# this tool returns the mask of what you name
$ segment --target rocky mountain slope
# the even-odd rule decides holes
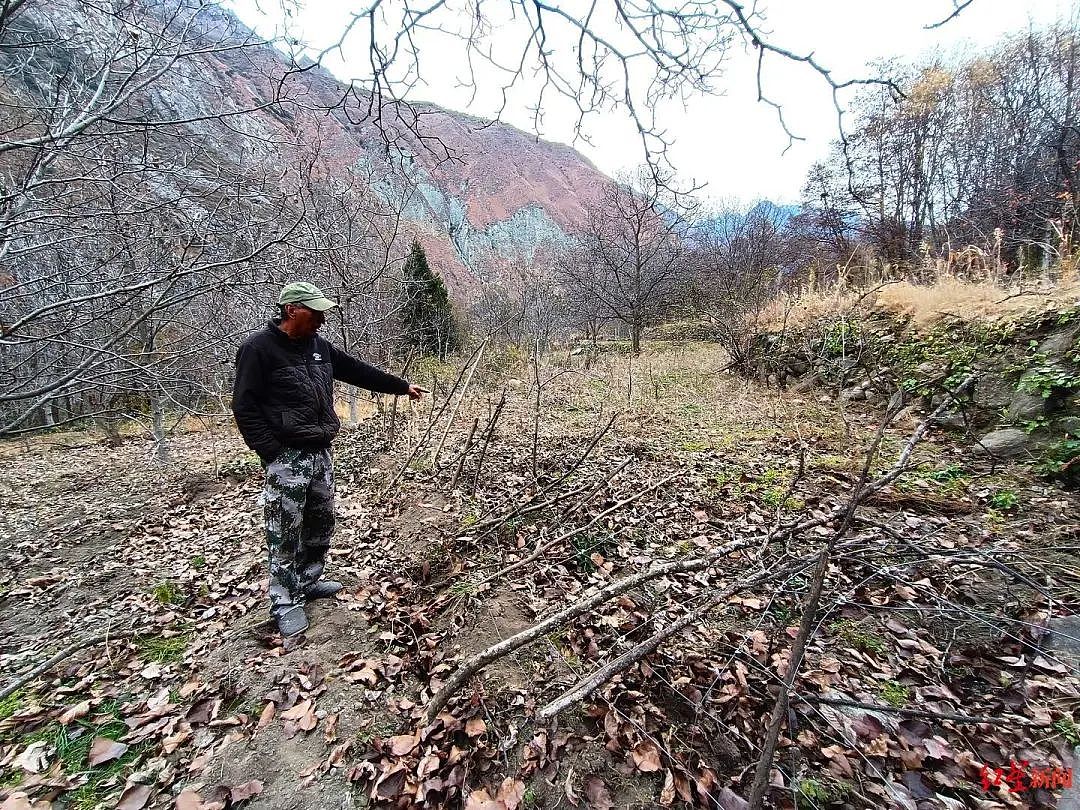
[[[406,109],[391,106],[380,124],[359,120],[367,99],[317,65],[292,73],[283,55],[269,47],[213,53],[205,61],[207,75],[191,77],[193,83],[159,91],[164,98],[175,92],[203,109],[210,103],[199,87],[225,87],[227,95],[247,105],[267,100],[273,86],[266,77],[289,76],[280,86],[281,103],[245,116],[247,123],[275,141],[287,160],[316,146],[335,171],[368,178],[372,192],[391,202],[407,198],[404,210],[405,227],[420,237],[434,265],[460,294],[504,261],[532,261],[540,248],[556,246],[583,226],[586,206],[595,199],[606,177],[573,148],[541,140],[504,123],[493,122],[424,103]],[[227,154],[232,145],[224,138],[216,145]]]
[[[5,53],[0,54],[0,98],[4,106],[5,137],[26,137],[68,119],[77,123],[82,112],[99,113],[114,93],[130,97],[53,150],[69,172],[111,151],[117,163],[136,164],[156,195],[171,209],[204,167],[227,167],[233,176],[247,174],[239,194],[255,199],[286,195],[287,174],[307,165],[319,183],[371,193],[404,212],[398,238],[406,247],[414,234],[424,243],[432,263],[460,294],[505,262],[532,261],[538,248],[556,245],[582,226],[585,208],[606,178],[580,154],[566,146],[545,142],[507,125],[452,112],[430,104],[404,105],[383,101],[381,113],[362,89],[348,86],[317,65],[296,66],[275,48],[261,43],[228,9],[181,0],[147,0],[116,11],[81,0],[65,0],[55,5],[28,3],[4,26]],[[6,160],[17,161],[31,150],[11,151]],[[99,79],[105,92],[93,94]],[[275,172],[282,188],[272,188]],[[113,177],[132,178],[130,171]]]

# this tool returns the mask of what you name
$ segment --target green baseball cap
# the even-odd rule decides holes
[[[279,295],[278,305],[291,304],[299,304],[316,311],[326,311],[338,306],[336,302],[328,299],[320,289],[314,285],[306,282],[292,282],[283,287]]]

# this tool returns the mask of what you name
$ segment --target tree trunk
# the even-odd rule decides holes
[[[155,458],[158,463],[165,464],[169,462],[169,452],[164,421],[164,404],[160,395],[156,392],[150,394],[152,414],[152,428],[155,445]]]

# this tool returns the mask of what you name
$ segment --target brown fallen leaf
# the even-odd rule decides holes
[[[643,741],[632,750],[631,755],[635,768],[644,773],[649,773],[661,770],[660,750],[655,744],[649,741]]]
[[[318,718],[315,712],[314,705],[312,705],[308,711],[298,722],[298,727],[305,732],[309,732],[315,728],[318,723]]]
[[[145,806],[151,795],[152,789],[149,785],[133,784],[129,784],[124,790],[121,795],[116,806],[116,810],[140,810]]]
[[[492,798],[485,789],[478,789],[471,792],[465,803],[465,810],[506,810],[506,806],[500,801],[492,799]]]
[[[496,795],[496,800],[502,803],[507,810],[515,810],[519,806],[523,799],[526,791],[526,787],[524,782],[520,780],[507,777],[502,782]]]
[[[584,790],[586,799],[588,806],[594,810],[613,810],[614,806],[609,790],[601,777],[595,774],[590,774],[585,776],[584,783]]]
[[[191,789],[185,789],[176,797],[174,805],[175,810],[203,810],[204,805],[198,792]]]
[[[291,708],[281,713],[281,719],[286,720],[299,721],[307,715],[312,706],[312,700],[305,700],[298,703]]]
[[[120,757],[128,750],[128,745],[103,737],[95,737],[91,745],[87,758],[88,764],[92,767],[111,761]]]
[[[670,807],[674,801],[676,792],[675,789],[673,772],[669,769],[665,771],[664,780],[659,799],[659,804],[663,807]]]
[[[377,685],[379,677],[377,673],[370,668],[366,666],[358,670],[347,674],[347,679],[354,682],[364,683],[369,686],[373,687]]]
[[[0,806],[0,810],[31,810],[32,806],[30,801],[26,793],[22,791],[10,794]]]
[[[340,715],[335,712],[327,717],[324,727],[324,738],[328,746],[337,740],[337,727]]]
[[[724,787],[720,791],[716,799],[721,810],[747,810],[749,807],[749,803],[741,797],[734,793],[730,788]]]
[[[258,729],[262,729],[270,723],[274,717],[276,712],[276,705],[272,702],[267,702],[262,711],[256,727]]]
[[[244,801],[254,796],[262,793],[264,788],[263,783],[257,780],[251,780],[239,786],[235,786],[230,789],[230,799],[232,803],[236,803]]]
[[[419,743],[419,738],[415,735],[399,735],[389,738],[389,742],[391,753],[396,756],[403,756],[413,751]]]
[[[398,766],[383,773],[376,782],[372,789],[372,796],[382,799],[389,799],[398,797],[402,790],[407,774],[406,769],[402,766]]]
[[[68,725],[75,720],[84,717],[89,713],[90,707],[90,701],[86,700],[72,706],[63,712],[57,720],[62,725]]]
[[[465,732],[470,738],[474,738],[483,734],[486,730],[486,724],[482,717],[474,716],[467,721],[465,727]]]

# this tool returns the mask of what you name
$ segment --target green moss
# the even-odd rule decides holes
[[[842,620],[833,624],[830,629],[834,636],[844,645],[863,652],[878,654],[883,654],[887,648],[881,637],[857,623],[847,620]]]
[[[827,470],[844,471],[849,470],[853,466],[851,459],[843,456],[828,454],[817,456],[813,463],[817,468]]]
[[[822,808],[834,803],[842,802],[852,791],[852,783],[830,777],[801,779],[798,785],[796,799],[798,810],[810,810],[816,808]]]
[[[477,590],[477,583],[469,578],[461,578],[454,581],[448,588],[448,592],[455,597],[469,597],[475,594]]]
[[[679,443],[679,449],[688,452],[701,452],[710,449],[710,444],[706,442],[698,440],[687,440]]]
[[[910,699],[910,690],[902,684],[894,680],[888,680],[883,682],[879,690],[879,694],[882,699],[891,706],[895,708],[901,707],[907,704]]]
[[[0,700],[0,720],[7,719],[23,708],[25,703],[26,695],[25,691],[20,689]]]

